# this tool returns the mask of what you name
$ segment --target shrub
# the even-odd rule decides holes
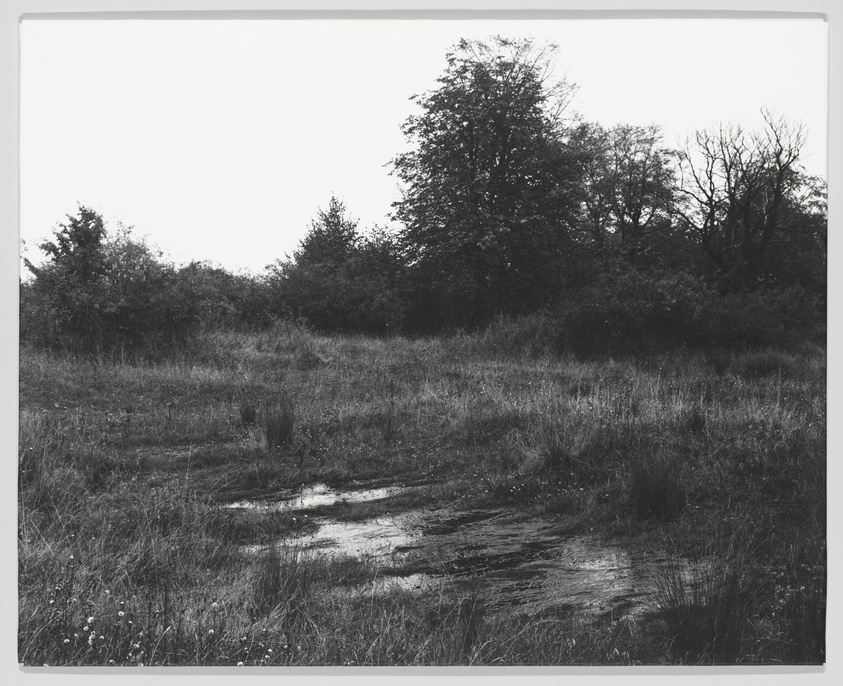
[[[113,236],[108,235],[102,218],[93,210],[80,206],[77,217],[68,216],[68,223],[59,227],[54,234],[54,241],[46,241],[40,246],[49,260],[41,267],[25,262],[34,279],[21,290],[21,306],[25,309],[21,334],[24,339],[43,346],[89,352],[115,349],[149,347],[182,338],[188,334],[194,322],[181,292],[174,268],[159,261],[159,255],[142,240],[132,237],[129,229],[122,228]]]
[[[593,287],[584,290],[569,298],[559,311],[562,333],[560,343],[563,348],[579,355],[623,353],[637,353],[679,345],[697,338],[694,323],[695,314],[704,288],[703,284],[687,273],[665,274],[658,272],[638,272],[630,270],[622,273],[603,275]]]
[[[694,323],[700,338],[709,345],[731,347],[763,346],[788,344],[809,338],[822,336],[824,328],[824,313],[817,307],[817,298],[798,286],[782,289],[769,288],[752,292],[729,293],[724,295],[710,294],[699,304]]]

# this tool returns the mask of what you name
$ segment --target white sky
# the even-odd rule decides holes
[[[810,173],[826,174],[827,26],[820,20],[488,20],[482,21],[246,20],[27,20],[21,23],[21,235],[31,260],[41,255],[35,246],[82,203],[100,211],[113,229],[119,220],[147,237],[175,261],[210,260],[232,270],[256,271],[294,249],[318,211],[336,193],[363,229],[388,223],[391,202],[399,197],[387,163],[407,147],[399,127],[415,109],[408,97],[434,87],[445,66],[445,50],[461,37],[528,36],[558,43],[557,72],[580,86],[572,107],[590,120],[605,124],[662,124],[668,144],[675,145],[694,131],[727,121],[760,128],[762,106],[808,126],[804,163]]]

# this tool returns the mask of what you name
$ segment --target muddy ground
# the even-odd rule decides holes
[[[392,512],[388,510],[389,503],[421,486],[358,484],[351,488],[337,489],[317,484],[256,501],[241,500],[228,507],[287,511],[318,525],[315,533],[277,540],[278,544],[294,547],[302,553],[337,560],[350,556],[374,564],[377,571],[371,590],[382,592],[396,587],[419,594],[472,594],[481,600],[488,611],[498,614],[568,608],[621,617],[652,608],[657,574],[669,562],[664,555],[652,550],[633,549],[589,535],[575,535],[556,519],[521,512],[513,508],[489,508],[466,510],[444,507],[422,507]],[[343,504],[383,501],[377,516],[349,521],[342,517]],[[253,554],[261,548],[253,546],[243,552]]]

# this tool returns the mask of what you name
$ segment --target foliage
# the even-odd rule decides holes
[[[344,205],[333,197],[327,211],[320,210],[308,233],[302,240],[294,260],[272,264],[270,280],[278,310],[303,319],[320,331],[366,332],[376,334],[395,332],[403,327],[405,306],[403,258],[394,237],[383,229],[375,228],[366,236],[358,234],[356,222],[346,218]]]
[[[576,143],[583,149],[584,165],[581,229],[585,239],[593,243],[598,250],[604,250],[611,245],[621,245],[627,257],[634,257],[636,252],[641,250],[643,243],[659,239],[659,234],[669,227],[674,202],[675,178],[671,152],[662,146],[662,135],[658,125],[644,126],[620,125],[607,129],[595,124],[583,124],[576,134]]]
[[[294,254],[295,263],[303,266],[312,265],[324,265],[338,267],[348,260],[356,247],[359,240],[357,222],[347,217],[345,205],[333,195],[326,210],[318,209],[317,219],[312,222],[309,232],[301,241],[299,248]]]
[[[123,229],[109,238],[101,217],[91,209],[81,206],[76,217],[68,216],[68,223],[61,225],[54,233],[55,241],[47,241],[40,246],[49,259],[45,265],[36,267],[27,260],[26,265],[34,277],[33,282],[22,287],[22,305],[28,309],[22,318],[21,337],[52,347],[87,350],[112,348],[121,346],[154,345],[185,335],[194,320],[188,304],[182,297],[175,270],[164,263],[145,242],[132,236],[130,229]]]
[[[574,90],[565,81],[552,82],[550,76],[552,48],[538,48],[530,41],[513,41],[498,37],[487,43],[462,40],[447,54],[447,67],[437,90],[415,98],[423,113],[409,117],[402,131],[415,148],[394,158],[394,172],[403,183],[403,198],[395,204],[395,217],[405,225],[401,236],[419,279],[442,300],[440,306],[451,325],[483,324],[496,312],[538,307],[563,277],[567,242],[567,225],[575,206],[575,186],[578,172],[574,150],[565,144],[562,114]]]
[[[271,324],[276,315],[270,288],[265,278],[229,273],[225,269],[206,263],[194,261],[177,270],[179,293],[185,308],[190,312],[197,324],[207,328],[226,326],[264,327]]]

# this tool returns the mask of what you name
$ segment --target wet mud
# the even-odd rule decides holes
[[[471,593],[483,599],[485,606],[496,613],[527,612],[531,614],[553,608],[565,608],[621,616],[638,613],[651,607],[658,567],[668,564],[665,558],[648,551],[634,550],[590,536],[572,535],[551,518],[529,517],[510,508],[459,511],[444,509],[421,509],[385,515],[363,521],[343,522],[315,512],[313,516],[321,527],[313,534],[279,541],[312,554],[334,558],[355,557],[371,561],[379,570],[371,590],[403,589],[414,593]],[[257,507],[269,510],[312,510],[339,502],[364,502],[389,498],[406,490],[399,486],[337,490],[317,484],[273,502],[253,503],[243,501],[231,507]]]

